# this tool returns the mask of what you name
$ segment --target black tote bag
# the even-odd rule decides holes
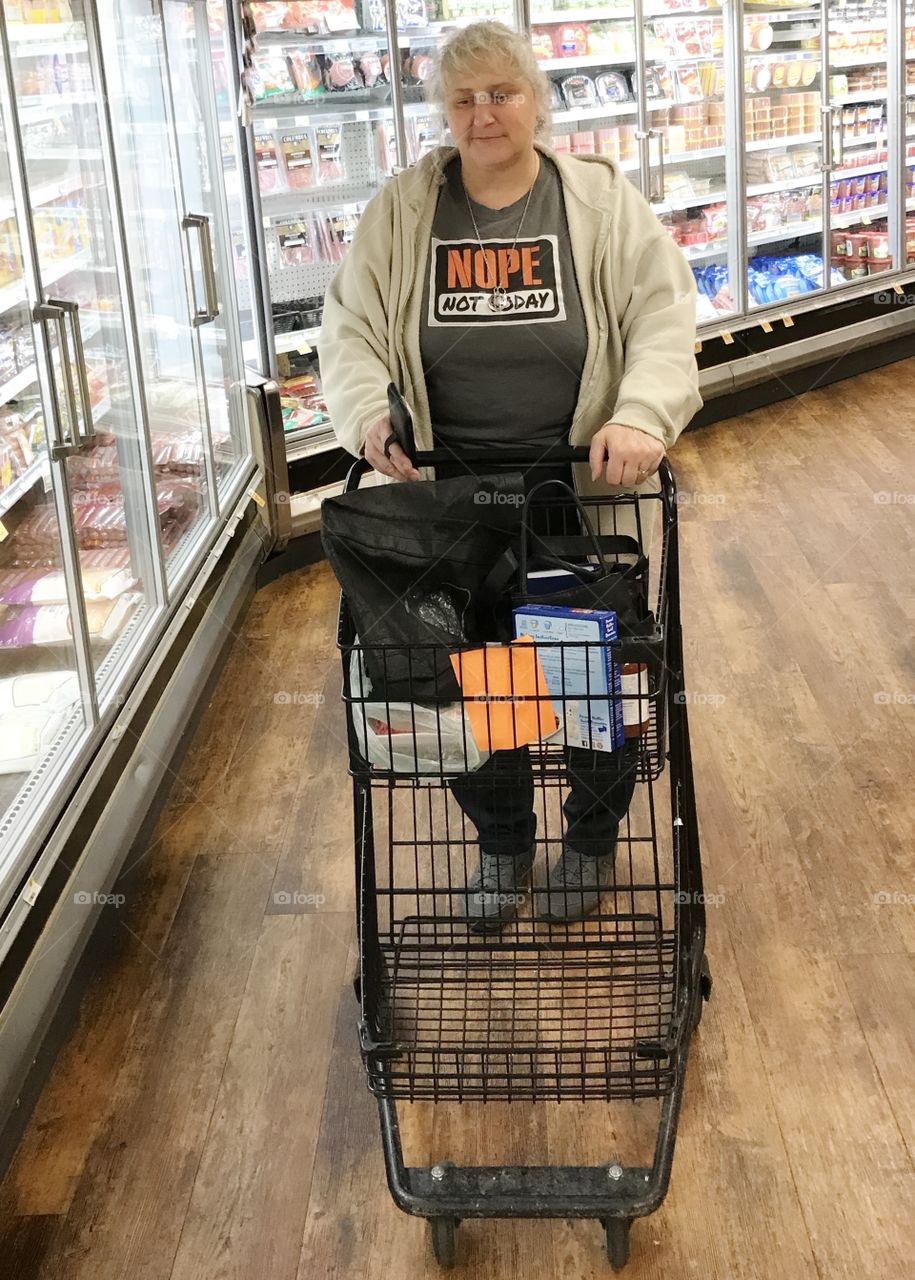
[[[494,476],[470,475],[449,480],[409,482],[375,486],[325,500],[322,507],[321,543],[346,597],[364,654],[373,693],[390,701],[436,704],[452,701],[461,695],[449,658],[450,650],[497,637],[490,601],[480,595],[481,584],[519,533],[524,492],[522,475],[511,473]]]

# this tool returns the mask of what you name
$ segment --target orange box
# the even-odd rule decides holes
[[[514,748],[548,736],[558,728],[559,722],[551,702],[549,690],[532,637],[522,636],[507,645],[489,645],[478,649],[461,651],[451,655],[451,663],[463,693],[465,709],[477,747],[488,751]]]

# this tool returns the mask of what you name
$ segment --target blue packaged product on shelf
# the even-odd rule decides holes
[[[625,741],[620,671],[608,645],[618,636],[616,613],[611,610],[595,610],[529,603],[513,609],[514,636],[532,636],[560,725],[548,741],[605,752],[617,749]]]

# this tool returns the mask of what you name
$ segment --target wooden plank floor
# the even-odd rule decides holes
[[[724,1280],[902,1280],[914,1256],[915,902],[913,759],[915,755],[915,459],[915,359],[686,436],[673,453],[681,491],[687,673],[706,885],[715,993],[692,1051],[670,1192],[659,1213],[634,1227],[630,1276]],[[8,1280],[285,1280],[436,1275],[423,1224],[396,1211],[385,1186],[375,1106],[365,1087],[355,1039],[350,802],[333,635],[336,588],[325,565],[290,574],[255,597],[150,845],[135,859],[115,951],[89,993],[0,1190],[0,1255]],[[569,1104],[412,1107],[403,1121],[410,1159],[600,1162],[655,1122],[644,1103],[635,1111]],[[459,1234],[462,1276],[599,1277],[609,1272],[594,1222],[467,1222]]]

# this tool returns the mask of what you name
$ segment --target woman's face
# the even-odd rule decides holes
[[[482,65],[470,72],[461,72],[447,88],[445,100],[446,118],[463,162],[482,168],[497,168],[515,163],[533,150],[537,110],[530,84],[506,66]]]

